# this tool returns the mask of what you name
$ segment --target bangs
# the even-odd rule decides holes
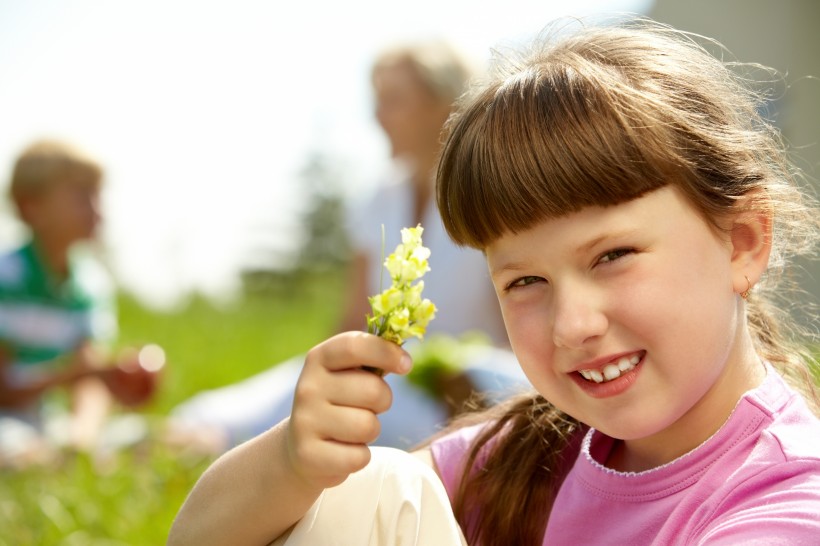
[[[649,156],[648,151],[671,146],[669,134],[657,120],[648,120],[628,109],[614,87],[606,88],[596,83],[600,78],[583,77],[571,66],[543,75],[532,69],[519,73],[496,88],[486,90],[460,118],[453,122],[448,140],[458,142],[458,146],[446,146],[439,167],[438,200],[448,233],[458,243],[481,249],[506,232],[516,233],[529,228],[541,221],[575,212],[589,206],[609,206],[628,201],[669,183],[668,170],[662,166],[669,160]]]

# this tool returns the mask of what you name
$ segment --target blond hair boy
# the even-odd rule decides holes
[[[113,302],[113,290],[104,269],[89,255],[80,254],[77,243],[93,240],[100,221],[98,204],[104,171],[94,159],[65,142],[43,140],[31,144],[17,157],[11,176],[9,193],[21,220],[29,229],[30,239],[20,247],[0,257],[0,459],[22,452],[33,438],[41,438],[44,431],[43,408],[51,393],[64,388],[70,392],[71,408],[67,442],[78,447],[90,447],[107,413],[110,397],[101,379],[105,360],[97,347],[115,336],[117,328]]]

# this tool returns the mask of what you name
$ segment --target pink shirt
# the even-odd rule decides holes
[[[710,544],[820,545],[820,422],[772,368],[761,386],[745,394],[724,426],[698,448],[663,466],[641,473],[621,473],[606,468],[599,462],[608,452],[614,440],[593,429],[585,437],[581,452],[560,490],[547,527],[543,544]],[[452,497],[456,489],[463,455],[479,429],[471,426],[432,443],[432,452],[448,493]]]

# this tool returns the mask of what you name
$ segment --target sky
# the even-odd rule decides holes
[[[152,307],[171,307],[192,291],[228,300],[238,285],[238,273],[263,255],[289,256],[299,243],[298,216],[306,202],[299,174],[312,153],[329,159],[341,176],[345,197],[353,201],[372,190],[387,165],[388,147],[373,118],[368,76],[370,61],[380,48],[396,41],[444,36],[480,63],[486,61],[493,46],[514,44],[532,36],[550,20],[563,15],[583,16],[609,12],[646,13],[653,0],[418,0],[400,3],[387,0],[216,1],[202,0],[0,0],[0,188],[5,190],[14,157],[31,141],[45,136],[70,140],[98,158],[106,169],[101,246],[116,282]],[[20,243],[25,234],[6,201],[0,207],[0,249]]]

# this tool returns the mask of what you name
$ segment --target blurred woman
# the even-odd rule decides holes
[[[400,228],[421,224],[424,228],[424,243],[431,251],[431,270],[425,277],[425,296],[434,301],[438,309],[436,320],[430,323],[428,332],[455,335],[476,331],[483,333],[495,344],[506,346],[507,340],[494,291],[488,275],[474,272],[486,270],[482,254],[476,250],[457,247],[446,235],[434,202],[434,175],[441,145],[440,135],[455,100],[461,95],[476,72],[466,58],[444,41],[425,41],[391,47],[383,51],[373,63],[372,78],[376,117],[389,142],[394,168],[369,200],[349,215],[348,234],[354,248],[347,301],[339,331],[363,329],[365,315],[370,311],[367,297],[380,291],[381,256],[383,248],[392,250],[399,241]],[[382,224],[385,240],[382,245]]]
[[[381,416],[382,432],[375,445],[407,448],[430,435],[462,409],[474,390],[485,394],[485,403],[494,403],[527,383],[510,350],[497,299],[481,251],[455,246],[445,231],[434,200],[434,177],[441,145],[440,134],[454,102],[465,90],[475,71],[455,49],[443,41],[427,41],[387,48],[375,60],[372,71],[375,114],[389,142],[394,167],[370,198],[357,204],[348,214],[347,231],[353,248],[346,303],[338,331],[365,330],[369,308],[368,297],[381,291],[382,253],[392,251],[400,241],[400,228],[422,224],[424,245],[431,250],[430,271],[425,274],[424,296],[434,302],[437,308],[436,318],[428,325],[426,345],[410,342],[405,346],[419,361],[438,347],[452,347],[455,341],[434,339],[443,335],[460,338],[466,334],[488,341],[456,350],[459,362],[447,362],[447,369],[431,373],[423,390],[413,378],[393,374],[387,378],[395,395],[393,407]],[[290,414],[295,386],[306,355],[297,355],[242,382],[199,394],[174,409],[175,418],[188,430],[203,430],[202,424],[216,431],[215,448],[220,451],[260,434]]]

